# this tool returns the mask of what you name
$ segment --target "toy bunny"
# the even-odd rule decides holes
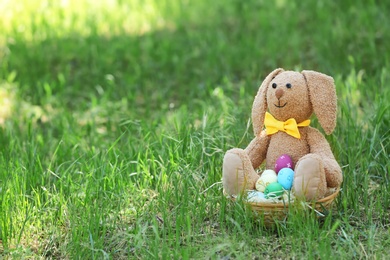
[[[272,169],[278,157],[283,154],[287,154],[292,158],[295,168],[293,191],[296,197],[308,200],[316,200],[324,197],[328,188],[339,187],[343,179],[341,169],[334,156],[326,139],[318,130],[309,126],[310,122],[309,118],[314,112],[326,134],[331,134],[336,125],[337,98],[333,78],[324,74],[313,71],[302,71],[301,73],[292,71],[285,71],[280,68],[271,72],[262,83],[255,98],[252,109],[252,120],[255,137],[245,149],[234,148],[226,152],[223,163],[223,184],[225,192],[230,195],[237,194],[247,189],[254,189],[255,184],[259,177],[255,170],[266,160],[266,169]]]

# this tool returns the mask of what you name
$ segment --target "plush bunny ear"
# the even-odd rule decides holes
[[[331,134],[336,126],[337,112],[337,99],[334,81],[332,77],[318,72],[312,71],[301,71],[307,83],[310,99],[312,104],[313,110],[326,134]]]
[[[265,114],[267,110],[267,103],[266,98],[267,90],[268,86],[274,77],[285,70],[281,69],[283,68],[278,68],[271,72],[265,79],[262,83],[255,98],[252,108],[252,120],[254,132],[255,136],[258,136],[262,130],[264,123]]]

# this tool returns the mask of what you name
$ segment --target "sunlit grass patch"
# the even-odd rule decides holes
[[[11,116],[15,105],[15,93],[12,86],[9,84],[4,83],[0,85],[0,125],[4,125],[5,120]]]
[[[41,122],[47,122],[53,116],[57,113],[49,103],[44,107],[33,105],[27,101],[20,98],[19,93],[18,86],[12,82],[4,82],[0,84],[0,125],[6,128],[5,124],[7,120],[13,120],[17,121],[18,120],[22,121],[29,120],[34,123]],[[22,124],[19,126],[25,129],[26,125]]]
[[[77,1],[73,0],[51,1],[44,0],[34,1],[29,1],[20,0],[16,1],[2,1],[0,4],[1,27],[4,33],[3,37],[8,35],[8,40],[14,41],[14,37],[26,40],[42,40],[46,38],[61,37],[68,35],[77,35],[81,36],[94,35],[113,35],[126,33],[132,35],[141,35],[152,31],[164,29],[169,30],[175,30],[177,26],[176,22],[182,18],[200,21],[199,11],[209,12],[213,10],[209,8],[203,3],[191,3],[188,1],[177,2],[173,1],[155,1],[151,0],[143,1],[136,0],[128,1],[105,0],[103,1]]]

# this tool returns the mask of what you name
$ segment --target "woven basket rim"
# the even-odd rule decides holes
[[[289,206],[290,202],[285,201],[277,202],[251,202],[245,201],[244,203],[249,205],[257,207],[272,208],[285,208]],[[317,204],[330,202],[334,200],[336,198],[340,191],[340,188],[337,188],[333,193],[326,197],[316,201],[314,201],[311,203]],[[235,200],[237,199],[233,198],[231,199]],[[295,202],[291,202],[292,205]]]

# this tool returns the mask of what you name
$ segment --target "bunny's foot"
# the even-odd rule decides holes
[[[256,181],[259,177],[253,168],[250,160],[248,156],[244,150],[236,148],[230,150],[225,154],[223,164],[223,172],[222,176],[223,186],[226,193],[230,195],[238,194],[247,189],[254,189]]]
[[[298,161],[295,168],[295,172],[293,188],[295,196],[299,198],[304,198],[309,201],[309,200],[313,200],[323,198],[326,192],[327,188],[326,177],[324,167],[321,159],[318,155],[312,154],[307,154]]]

